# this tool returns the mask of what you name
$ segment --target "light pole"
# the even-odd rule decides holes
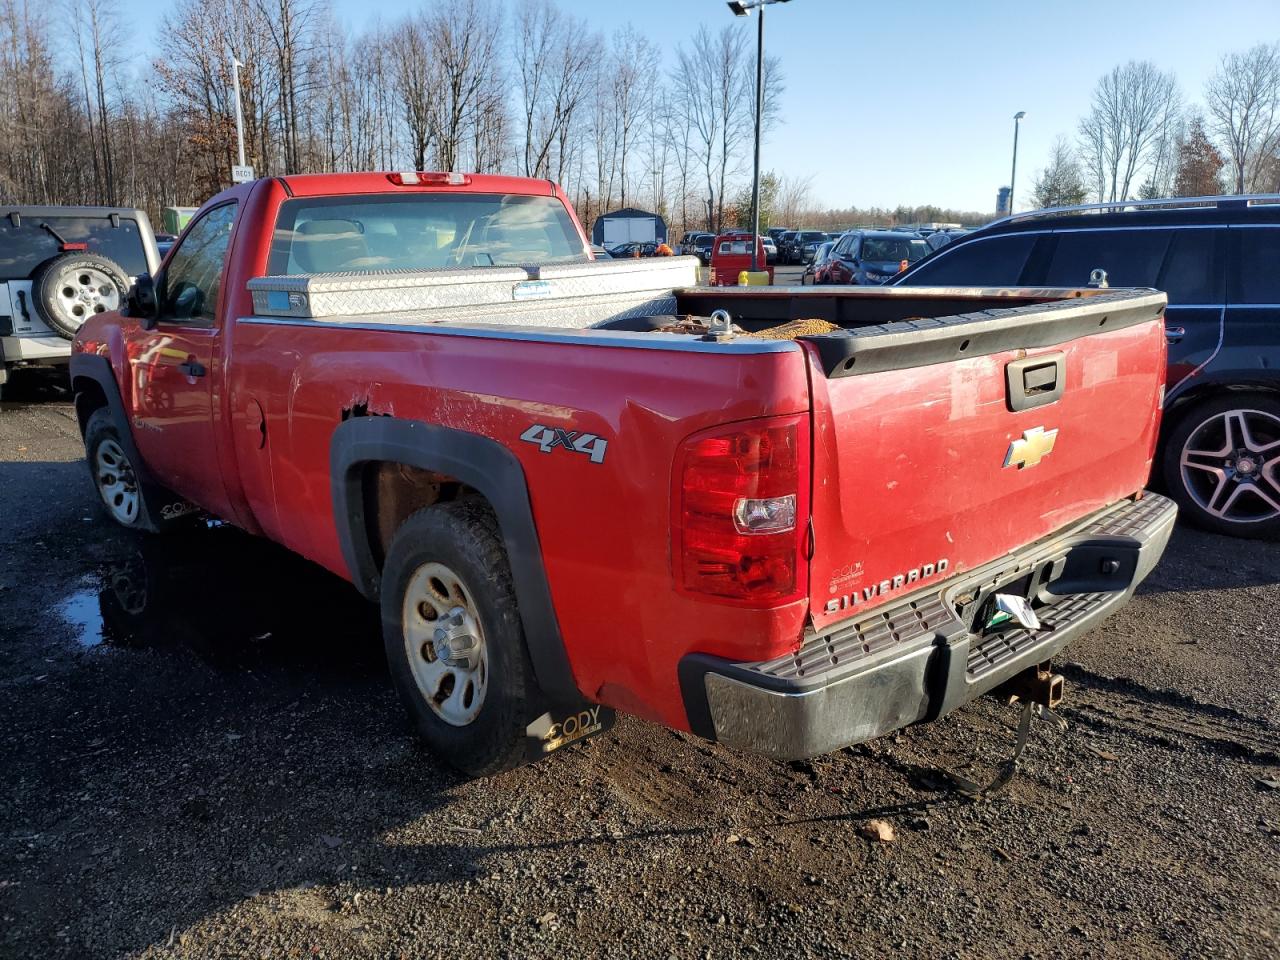
[[[753,9],[759,8],[756,75],[756,89],[752,207],[752,220],[751,269],[753,273],[759,270],[758,253],[759,237],[760,153],[762,117],[764,100],[763,82],[764,16],[766,5],[778,2],[789,2],[789,0],[728,0],[728,5],[735,16],[748,17]]]
[[[1010,182],[1009,199],[1009,207],[1008,214],[1012,216],[1014,209],[1014,192],[1016,173],[1018,141],[1018,137],[1020,122],[1026,115],[1025,111],[1019,111],[1014,115],[1015,127],[1013,145],[1013,158]]]
[[[245,158],[242,107],[239,78],[239,69],[244,66],[238,59],[233,56],[232,61],[234,99],[236,128],[238,145],[238,158],[239,166],[245,166]]]

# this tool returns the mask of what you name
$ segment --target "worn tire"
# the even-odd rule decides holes
[[[86,424],[84,440],[87,461],[92,481],[108,517],[127,529],[154,531],[156,527],[152,520],[136,467],[130,460],[126,447],[107,409],[102,407],[91,414]]]
[[[467,499],[425,507],[408,517],[395,533],[385,562],[381,582],[381,610],[385,649],[394,685],[417,730],[435,754],[455,768],[471,776],[485,776],[519,765],[525,758],[525,730],[532,717],[536,686],[516,602],[510,568],[495,516],[483,500]],[[414,656],[434,663],[436,655],[417,648],[411,652],[406,617],[416,615],[406,611],[406,595],[416,575],[428,564],[440,564],[456,575],[479,622],[486,659],[485,689],[477,715],[460,726],[444,721],[415,674]],[[429,629],[424,618],[417,626],[419,631]]]
[[[84,435],[86,458],[91,480],[108,517],[128,529],[167,534],[182,531],[197,526],[203,515],[200,510],[153,481],[130,460],[127,448],[108,409],[103,407],[92,412],[86,423]],[[125,486],[133,488],[123,492],[133,494],[136,506],[133,510],[122,509],[122,504],[115,502],[117,490],[109,492],[104,489],[103,469],[109,469],[113,460],[120,460],[127,479]]]
[[[1190,469],[1184,474],[1182,462],[1184,450],[1225,450],[1230,441],[1218,426],[1224,420],[1248,411],[1250,441],[1258,447],[1280,439],[1280,398],[1269,393],[1234,391],[1195,404],[1180,413],[1162,443],[1161,474],[1166,490],[1179,506],[1181,517],[1203,529],[1230,536],[1257,539],[1280,539],[1280,508],[1271,516],[1263,517],[1266,506],[1256,493],[1246,491],[1235,510],[1220,510],[1225,516],[1212,512],[1208,506],[1225,503],[1232,491],[1228,489],[1218,501],[1213,496],[1216,486],[1209,471]],[[1252,451],[1242,448],[1254,465],[1251,470],[1260,489],[1280,504],[1280,462],[1280,446],[1262,451],[1254,458]],[[1203,455],[1199,457],[1210,467],[1227,469],[1226,463],[1236,458],[1219,452],[1223,462]],[[1256,509],[1259,519],[1230,519],[1232,513],[1246,515]]]
[[[54,257],[37,268],[32,278],[32,301],[41,320],[57,334],[69,340],[73,339],[84,321],[96,313],[118,310],[124,303],[130,282],[124,268],[108,258],[96,254],[72,252]]]

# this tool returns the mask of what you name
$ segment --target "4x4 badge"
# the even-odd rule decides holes
[[[1037,465],[1042,459],[1053,451],[1058,433],[1058,428],[1048,431],[1039,426],[1024,431],[1022,438],[1011,442],[1004,461],[1003,467],[1015,466],[1020,469]]]
[[[537,444],[541,452],[549,453],[558,446],[570,451],[588,455],[592,463],[601,463],[606,455],[608,440],[591,433],[580,434],[563,428],[534,424],[521,434],[520,440]]]

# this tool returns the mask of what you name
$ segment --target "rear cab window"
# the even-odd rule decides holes
[[[560,200],[551,197],[505,194],[416,194],[324,197],[286,200],[280,207],[267,270],[274,275],[347,272],[364,273],[393,270],[425,270],[585,261],[587,257],[580,235]]]

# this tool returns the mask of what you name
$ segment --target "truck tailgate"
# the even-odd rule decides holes
[[[813,400],[813,453],[811,611],[817,628],[986,563],[1142,489],[1149,474],[1159,420],[1165,358],[1161,294],[1129,294],[1128,299],[1110,296],[939,320],[906,321],[807,341]]]

